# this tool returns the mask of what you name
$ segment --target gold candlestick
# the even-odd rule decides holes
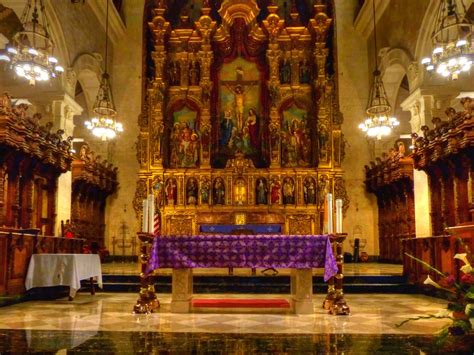
[[[160,307],[159,301],[156,297],[154,286],[153,277],[145,272],[149,258],[149,254],[150,246],[154,238],[154,235],[146,232],[137,232],[138,237],[141,242],[141,252],[140,256],[141,268],[140,278],[141,284],[139,295],[139,298],[134,306],[133,311],[136,314],[152,313],[153,312]]]

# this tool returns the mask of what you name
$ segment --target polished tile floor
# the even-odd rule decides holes
[[[344,265],[344,274],[347,276],[372,275],[402,275],[403,270],[403,266],[399,264],[371,263],[348,263]],[[141,265],[138,263],[126,263],[114,262],[112,263],[102,263],[102,270],[103,274],[128,275],[139,275]],[[228,270],[223,268],[209,268],[205,269],[193,269],[193,275],[209,275],[222,276],[228,274]],[[251,269],[237,268],[234,271],[234,275],[240,276],[251,275]],[[171,269],[159,269],[156,274],[163,275],[171,275]],[[280,275],[289,275],[290,273],[289,269],[278,269]],[[314,274],[322,275],[322,269],[314,269]],[[262,270],[259,269],[257,271],[259,275]]]
[[[431,334],[447,323],[443,320],[420,321],[409,323],[400,328],[396,328],[396,323],[412,316],[438,312],[445,308],[446,301],[421,295],[379,294],[367,294],[347,295],[347,301],[353,313],[349,316],[332,316],[319,307],[324,299],[324,295],[315,295],[315,315],[297,316],[293,314],[228,314],[205,313],[175,314],[169,312],[170,294],[157,295],[162,304],[159,312],[148,315],[133,315],[132,310],[138,295],[131,293],[124,294],[100,293],[93,296],[81,292],[72,303],[64,299],[54,301],[32,301],[0,308],[0,329],[64,330],[77,331],[132,331],[206,333],[241,333],[307,334]],[[218,297],[218,295],[200,295],[199,297]],[[273,294],[258,297],[281,297]],[[238,295],[243,298],[247,295]]]

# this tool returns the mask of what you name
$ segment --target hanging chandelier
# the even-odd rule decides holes
[[[7,46],[6,51],[0,54],[0,61],[8,62],[17,75],[28,80],[31,85],[35,85],[36,81],[47,81],[65,71],[62,66],[58,65],[58,61],[53,55],[54,44],[49,33],[49,25],[46,15],[43,0],[28,0],[21,16],[22,29],[13,38],[11,44]]]
[[[375,57],[375,70],[373,73],[373,82],[368,101],[366,111],[367,117],[364,122],[359,125],[359,128],[370,137],[375,137],[380,140],[384,136],[390,135],[392,128],[399,125],[399,121],[394,117],[391,116],[391,109],[381,76],[381,72],[377,69],[378,67],[377,39],[376,34],[375,11],[375,0],[373,0],[374,43]]]
[[[108,22],[109,0],[105,0],[107,1],[106,19],[105,58],[104,70],[95,103],[93,107],[93,111],[96,116],[89,121],[85,122],[86,127],[91,131],[93,135],[100,138],[104,141],[115,138],[118,133],[123,132],[123,127],[121,123],[117,122],[116,118],[117,114],[111,95],[109,79],[110,77],[107,71],[108,47]]]
[[[463,0],[441,0],[435,23],[435,27],[432,36],[433,51],[431,57],[423,58],[421,62],[429,72],[435,72],[442,76],[456,80],[461,72],[468,72],[473,64],[474,56],[473,31],[473,24],[466,16],[466,9]]]

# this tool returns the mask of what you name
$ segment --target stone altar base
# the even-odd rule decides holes
[[[312,269],[291,269],[291,293],[290,297],[291,311],[297,314],[313,314],[314,312],[312,285]],[[172,274],[172,289],[171,312],[176,313],[188,313],[194,311],[192,306],[193,290],[193,273],[191,268],[184,268],[180,269],[173,269]],[[249,309],[247,308],[230,308],[226,307],[225,312],[239,312],[246,313],[254,311],[257,312],[262,310],[262,308]],[[212,308],[207,311],[214,311],[218,308]],[[288,311],[282,309],[283,312]]]

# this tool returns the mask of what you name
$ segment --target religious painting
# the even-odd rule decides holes
[[[197,124],[197,112],[185,106],[181,110],[173,112],[173,125],[170,140],[171,150],[170,167],[175,168],[184,168],[199,167],[199,150],[200,146],[199,135]]]
[[[224,182],[222,178],[219,177],[214,180],[213,189],[213,202],[215,205],[219,204],[224,205],[225,203],[225,186]]]
[[[238,150],[248,156],[254,155],[260,151],[260,122],[261,118],[260,93],[260,73],[256,64],[239,57],[229,63],[224,64],[220,72],[219,93],[220,116],[219,135],[219,151],[228,156],[234,156]]]
[[[265,178],[258,178],[256,181],[256,203],[257,205],[261,204],[265,204],[264,205],[268,203],[268,189],[267,182]]]
[[[166,197],[166,201],[167,205],[176,205],[177,201],[177,182],[175,178],[169,178],[166,183],[165,191]]]
[[[243,205],[246,201],[247,194],[246,183],[244,179],[243,178],[239,178],[235,181],[234,186],[234,200],[235,204],[239,205]]]
[[[288,177],[286,177],[283,181],[282,190],[283,200],[283,204],[295,204],[295,184],[293,179]]]
[[[280,204],[281,200],[281,186],[280,182],[277,178],[273,178],[270,184],[270,196],[271,204]]]
[[[314,178],[310,177],[308,177],[304,180],[303,185],[303,191],[304,203],[307,204],[316,204],[316,188],[317,190],[316,184]]]
[[[209,204],[210,192],[210,182],[208,178],[206,177],[204,177],[201,181],[200,196],[201,194],[201,204]]]
[[[282,118],[281,147],[282,167],[306,167],[310,165],[311,157],[311,146],[310,131],[308,127],[308,112],[293,105],[288,109],[283,111]]]
[[[186,204],[189,205],[197,205],[198,199],[198,184],[196,178],[191,178],[187,179],[186,188]]]

